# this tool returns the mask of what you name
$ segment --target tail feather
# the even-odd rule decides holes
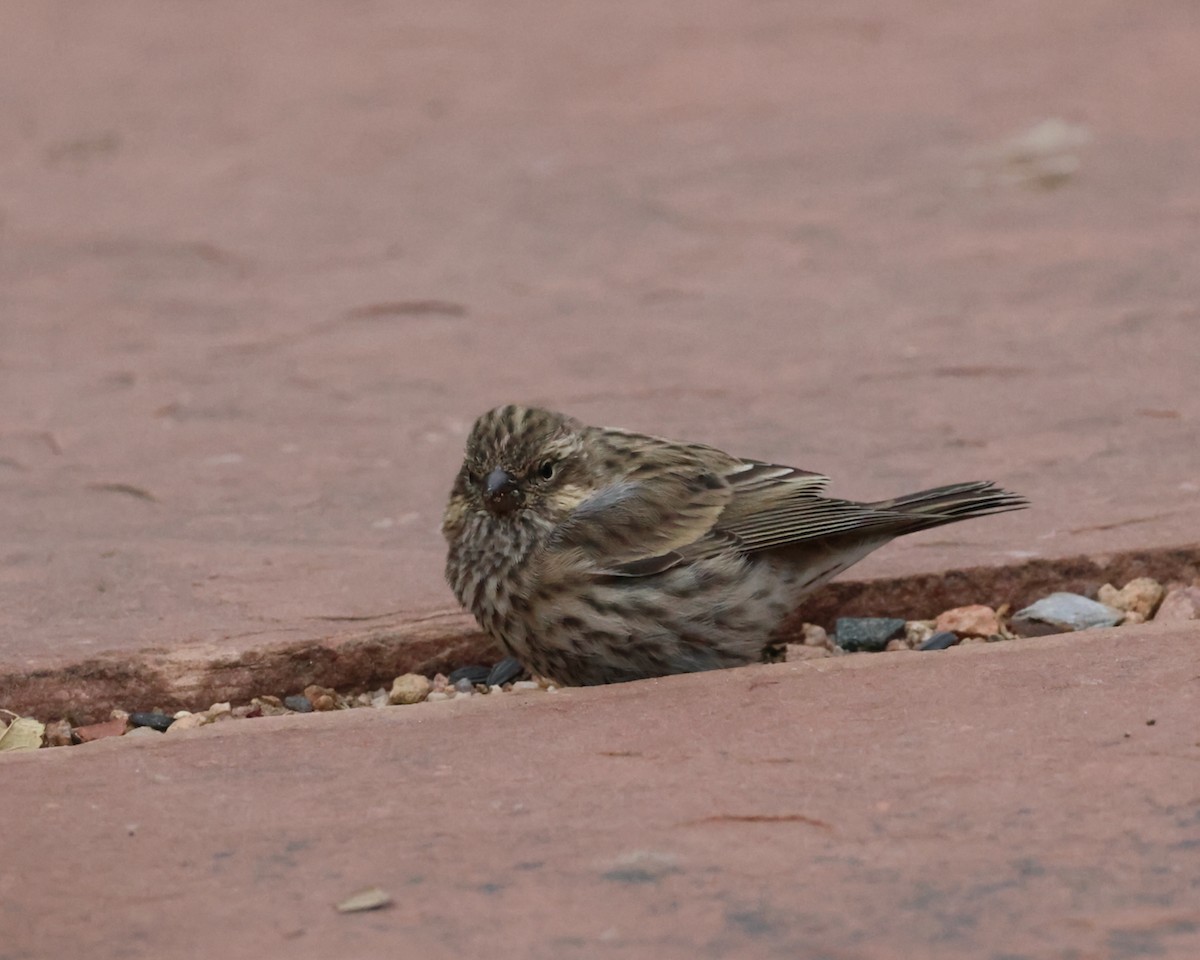
[[[907,532],[931,528],[965,519],[1022,509],[1028,506],[1028,501],[1023,497],[999,487],[990,481],[975,481],[942,486],[870,504],[871,509],[906,515],[910,522],[904,524]]]

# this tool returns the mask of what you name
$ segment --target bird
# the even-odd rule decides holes
[[[531,672],[563,686],[588,686],[738,666],[763,661],[778,644],[780,629],[807,595],[894,537],[963,520],[1027,507],[1029,501],[988,481],[957,483],[871,503],[827,497],[828,476],[802,469],[734,455],[701,443],[682,442],[620,429],[590,426],[566,414],[510,403],[485,412],[473,423],[443,516],[442,531],[448,546],[444,576],[457,599],[501,649]]]

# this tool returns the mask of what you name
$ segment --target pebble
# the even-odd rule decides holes
[[[430,680],[421,674],[409,673],[395,678],[389,696],[390,704],[413,704],[423,701],[431,691],[432,685]]]
[[[45,744],[50,747],[71,745],[74,741],[71,725],[67,720],[63,719],[46,724],[44,734]]]
[[[934,651],[947,649],[953,646],[959,642],[959,638],[956,633],[948,631],[938,632],[933,634],[920,644],[916,649],[922,651]]]
[[[325,712],[330,711],[336,708],[336,693],[333,689],[314,684],[311,684],[304,689],[303,694],[311,702],[314,711]]]
[[[454,682],[454,688],[458,694],[472,695],[475,691],[474,684],[470,678],[463,677]]]
[[[125,718],[114,718],[104,722],[82,726],[74,729],[74,734],[81,742],[89,742],[114,736],[120,736],[125,733],[127,722]]]
[[[443,691],[432,691],[424,698],[428,701],[445,701],[453,698],[450,694]]]
[[[512,690],[535,690],[540,689],[541,685],[536,681],[530,680],[514,681],[512,685]]]
[[[481,683],[487,681],[492,668],[480,665],[467,665],[452,671],[447,678],[448,684],[462,690],[461,683],[465,679],[472,688],[475,683]]]
[[[835,634],[835,641],[838,647],[851,652],[878,652],[884,650],[889,641],[903,635],[906,625],[905,620],[894,618],[846,618],[837,619]]]
[[[1078,594],[1057,591],[1016,613],[1011,622],[1013,630],[1020,636],[1035,636],[1045,632],[1044,627],[1051,627],[1063,632],[1114,626],[1120,622],[1123,616],[1122,612]]]
[[[145,736],[154,737],[162,736],[163,732],[152,727],[146,726],[130,728],[125,735],[127,737],[147,737]]]
[[[306,696],[300,695],[291,695],[283,699],[283,706],[291,711],[299,713],[307,713],[313,711],[313,706],[310,700]]]
[[[203,713],[196,713],[176,718],[174,723],[166,732],[169,734],[177,734],[183,731],[195,729],[208,724],[209,721],[207,715]]]
[[[976,604],[951,609],[943,612],[935,621],[935,629],[939,632],[952,632],[963,637],[987,637],[998,634],[1000,630],[999,618],[995,610],[988,606],[980,604]]]
[[[496,663],[491,669],[485,681],[488,686],[501,686],[517,679],[525,673],[525,669],[515,658],[505,657]]]
[[[175,717],[164,713],[139,711],[130,713],[127,721],[134,727],[148,727],[164,733],[175,721]]]
[[[887,642],[885,649],[886,652],[906,651],[910,649],[905,639],[900,638],[896,638]]]
[[[832,645],[827,632],[823,627],[817,624],[809,623],[802,624],[803,645],[828,648]]]
[[[361,891],[335,905],[336,910],[341,913],[352,913],[379,909],[393,903],[390,895],[380,888],[376,887]]]
[[[1200,587],[1190,586],[1173,589],[1167,593],[1162,601],[1154,618],[1154,622],[1182,622],[1200,619]]]
[[[1165,597],[1166,590],[1158,581],[1147,577],[1140,577],[1130,581],[1118,591],[1112,584],[1103,584],[1098,593],[1098,601],[1108,606],[1136,615],[1141,619],[1125,618],[1129,622],[1143,622],[1151,617]]]
[[[210,722],[216,722],[229,720],[233,719],[232,712],[232,707],[230,702],[219,702],[211,705],[209,709],[205,712]]]
[[[937,632],[935,626],[935,620],[914,620],[906,622],[905,631],[905,639],[908,645],[913,648],[918,648]]]
[[[278,697],[268,695],[252,698],[251,705],[258,708],[262,716],[272,716],[285,715],[292,712]]]
[[[371,706],[374,708],[382,708],[390,705],[390,701],[387,692],[381,689],[371,696]]]
[[[447,676],[441,673],[439,673],[434,676],[432,683],[432,692],[443,692],[451,685]]]
[[[830,656],[830,651],[822,646],[812,646],[805,644],[788,644],[786,648],[786,662],[796,662],[811,659],[826,658]],[[516,683],[513,688],[516,689]]]

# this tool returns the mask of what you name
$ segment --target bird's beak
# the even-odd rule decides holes
[[[484,497],[485,503],[489,510],[496,514],[508,514],[517,506],[519,499],[519,492],[517,483],[514,477],[501,468],[497,467],[488,474],[484,482]]]

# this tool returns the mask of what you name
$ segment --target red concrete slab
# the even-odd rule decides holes
[[[837,493],[866,499],[968,477],[993,478],[1030,496],[1036,509],[900,541],[856,569],[867,580],[914,576],[931,604],[965,582],[946,570],[1033,563],[974,583],[1031,585],[1153,570],[1195,577],[1200,526],[1200,327],[1197,10],[1188,0],[951,6],[920,0],[841,3],[834,12],[787,4],[557,3],[167,5],[120,0],[94,8],[52,0],[0,8],[0,675],[70,709],[77,679],[143,706],[253,684],[342,682],[355,659],[389,666],[400,636],[431,658],[465,630],[440,579],[439,509],[472,416],[501,400],[539,400],[592,420],[701,440],[833,474]],[[1197,882],[1197,633],[1186,625],[918,654],[787,665],[594,690],[230,723],[184,734],[1,757],[0,960],[69,956],[488,954],[526,957],[1194,957],[1200,954]],[[339,917],[331,904],[375,884],[396,900],[385,912]]]
[[[749,668],[608,687],[485,697],[386,709],[229,722],[194,731],[0,757],[6,823],[0,869],[0,958],[40,957],[329,956],[661,957],[1013,958],[1150,956],[1188,960],[1200,954],[1200,726],[1200,625],[1130,628],[923,653],[891,654]],[[333,904],[374,885],[391,895],[391,909],[339,916]]]
[[[787,5],[463,3],[335,8],[316,2],[184,5],[119,0],[94,10],[63,2],[2,5],[0,25],[0,461],[0,665],[11,672],[55,668],[95,655],[161,647],[195,657],[240,657],[271,643],[319,641],[361,617],[398,625],[453,605],[440,577],[439,510],[471,417],[500,400],[542,400],[588,419],[696,439],[830,473],[845,496],[882,497],[942,481],[992,477],[1032,497],[1036,510],[902,541],[861,565],[861,578],[1195,543],[1200,525],[1199,275],[1197,271],[1200,21],[1188,0],[1130,7],[1115,0],[957,8],[923,0],[842,3],[834,13]],[[1074,125],[1042,148],[1002,145],[1053,117]]]

